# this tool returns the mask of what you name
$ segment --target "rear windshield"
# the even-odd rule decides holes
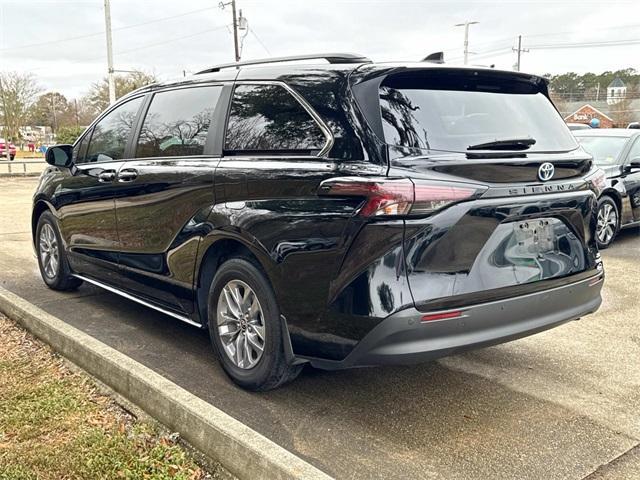
[[[510,76],[498,72],[456,71],[425,71],[400,73],[389,77],[381,84],[380,91],[381,114],[386,143],[397,146],[431,150],[467,152],[469,147],[498,140],[523,139],[534,139],[535,143],[529,146],[527,151],[567,151],[575,149],[577,145],[561,117],[537,85],[525,78]]]
[[[628,137],[594,136],[578,136],[577,139],[586,151],[593,156],[594,163],[602,166],[613,165],[620,162],[620,156],[623,149],[628,140]]]

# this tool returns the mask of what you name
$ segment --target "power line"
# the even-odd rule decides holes
[[[78,40],[105,35],[105,31],[104,30],[95,33],[87,34],[49,41],[18,46],[1,48],[0,51],[6,51],[32,48]],[[159,18],[139,23],[124,26],[112,29],[112,31],[121,31],[147,25],[175,19],[201,12],[215,9],[217,7],[209,7],[204,8],[166,17]]]
[[[474,49],[477,49],[479,47],[493,47],[497,45],[502,45],[506,42],[511,42],[513,37],[502,37],[497,39],[490,41],[475,43],[474,41]],[[456,51],[460,51],[460,46],[455,46],[457,47],[453,47],[442,49],[443,53],[451,52]]]
[[[258,36],[255,32],[253,28],[252,28],[248,30],[250,31],[250,32],[258,42],[263,48],[269,56],[273,56],[271,52],[265,44]]]
[[[622,40],[603,41],[595,42],[579,42],[535,45],[530,45],[529,48],[541,50],[542,49],[555,49],[578,48],[592,48],[614,46],[619,46],[640,44],[640,39],[626,39]]]
[[[546,37],[555,36],[568,35],[576,33],[576,31],[566,31],[562,32],[548,33],[542,33],[522,35],[526,38],[537,37]],[[623,25],[608,27],[604,27],[593,29],[589,29],[589,32],[599,31],[618,30],[632,28],[640,28],[640,24],[636,24],[632,25]]]
[[[173,38],[159,42],[148,44],[142,46],[127,50],[116,52],[116,55],[124,55],[141,50],[154,47],[197,36],[227,28],[227,25],[223,25],[195,33],[183,36]]]
[[[483,52],[479,52],[473,55],[473,60],[477,59],[481,59],[494,56],[502,52],[506,53],[511,51],[512,47],[508,46],[509,47],[503,47],[490,50]],[[462,60],[464,57],[454,57],[448,61],[453,61]]]
[[[640,39],[621,39],[619,40],[592,42],[577,42],[555,43],[532,45],[527,46],[531,50],[561,49],[570,48],[591,48],[610,47],[640,44]],[[512,49],[512,47],[502,47],[479,52],[473,57],[476,59],[492,57]],[[452,61],[457,61],[463,58],[461,57],[455,57],[449,60]]]
[[[144,45],[127,50],[114,52],[114,56],[126,55],[138,51],[170,43],[216,31],[227,28],[227,25],[222,25],[210,29],[178,37],[174,37],[163,41]],[[78,64],[100,60],[104,60],[104,56],[93,57],[81,59],[71,62],[73,64]],[[26,70],[28,73],[51,68],[48,66],[44,66]]]

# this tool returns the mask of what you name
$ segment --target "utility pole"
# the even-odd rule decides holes
[[[2,82],[2,76],[0,76],[0,94],[2,101],[2,108],[4,120],[4,127],[5,135],[4,133],[5,143],[5,152],[7,161],[10,161],[9,136],[9,128],[7,118],[8,117],[7,110],[7,101],[5,95],[5,93]]]
[[[52,134],[54,134],[55,135],[57,128],[56,103],[55,105],[55,93],[52,93],[51,97],[51,106],[52,110],[53,120]]]
[[[110,0],[104,0],[105,18],[107,48],[108,76],[109,102],[111,104],[115,103],[116,98],[115,85],[113,62],[112,41],[110,6]]]
[[[466,22],[454,25],[457,27],[462,26],[464,26],[464,65],[467,65],[468,63],[469,47],[468,49],[469,41],[468,39],[469,35],[469,26],[474,24],[478,24],[480,22],[476,21],[466,21]]]
[[[236,13],[236,4],[235,0],[231,0],[232,9],[233,23],[234,46],[235,58],[236,62],[240,61],[239,47],[238,38],[238,25]]]
[[[226,3],[221,1],[218,6],[222,9],[226,6],[231,5],[232,10],[233,24],[234,47],[235,57],[235,61],[238,62],[240,61],[240,57],[238,37],[238,24],[236,10],[236,0],[232,0]]]
[[[529,49],[523,49],[522,46],[522,37],[520,34],[518,37],[518,46],[516,50],[516,48],[512,48],[513,51],[517,52],[517,54],[516,71],[520,71],[521,67],[521,53],[525,53],[529,52]]]

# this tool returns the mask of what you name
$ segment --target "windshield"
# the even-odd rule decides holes
[[[427,70],[401,73],[388,77],[380,86],[380,99],[383,128],[386,143],[397,146],[433,150],[467,152],[469,146],[511,139],[531,139],[536,140],[525,151],[568,151],[576,148],[577,144],[560,116],[538,85],[525,78],[511,77],[499,72],[450,71],[436,72]]]
[[[620,155],[628,139],[627,137],[593,136],[586,136],[582,137],[576,137],[584,149],[593,156],[594,161],[596,165],[606,166],[616,164],[620,162]]]

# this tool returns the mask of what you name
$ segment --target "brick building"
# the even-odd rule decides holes
[[[614,120],[605,113],[589,104],[584,104],[572,113],[564,117],[565,122],[570,123],[580,123],[589,124],[593,118],[597,118],[600,122],[600,128],[612,128],[614,125]]]
[[[606,99],[600,100],[595,100],[588,103],[584,102],[577,102],[561,103],[559,106],[564,119],[567,123],[581,123],[588,124],[594,118],[600,119],[600,128],[611,128],[613,127],[624,128],[630,123],[640,121],[640,99],[628,94],[627,86],[618,76],[607,86],[606,93]]]

